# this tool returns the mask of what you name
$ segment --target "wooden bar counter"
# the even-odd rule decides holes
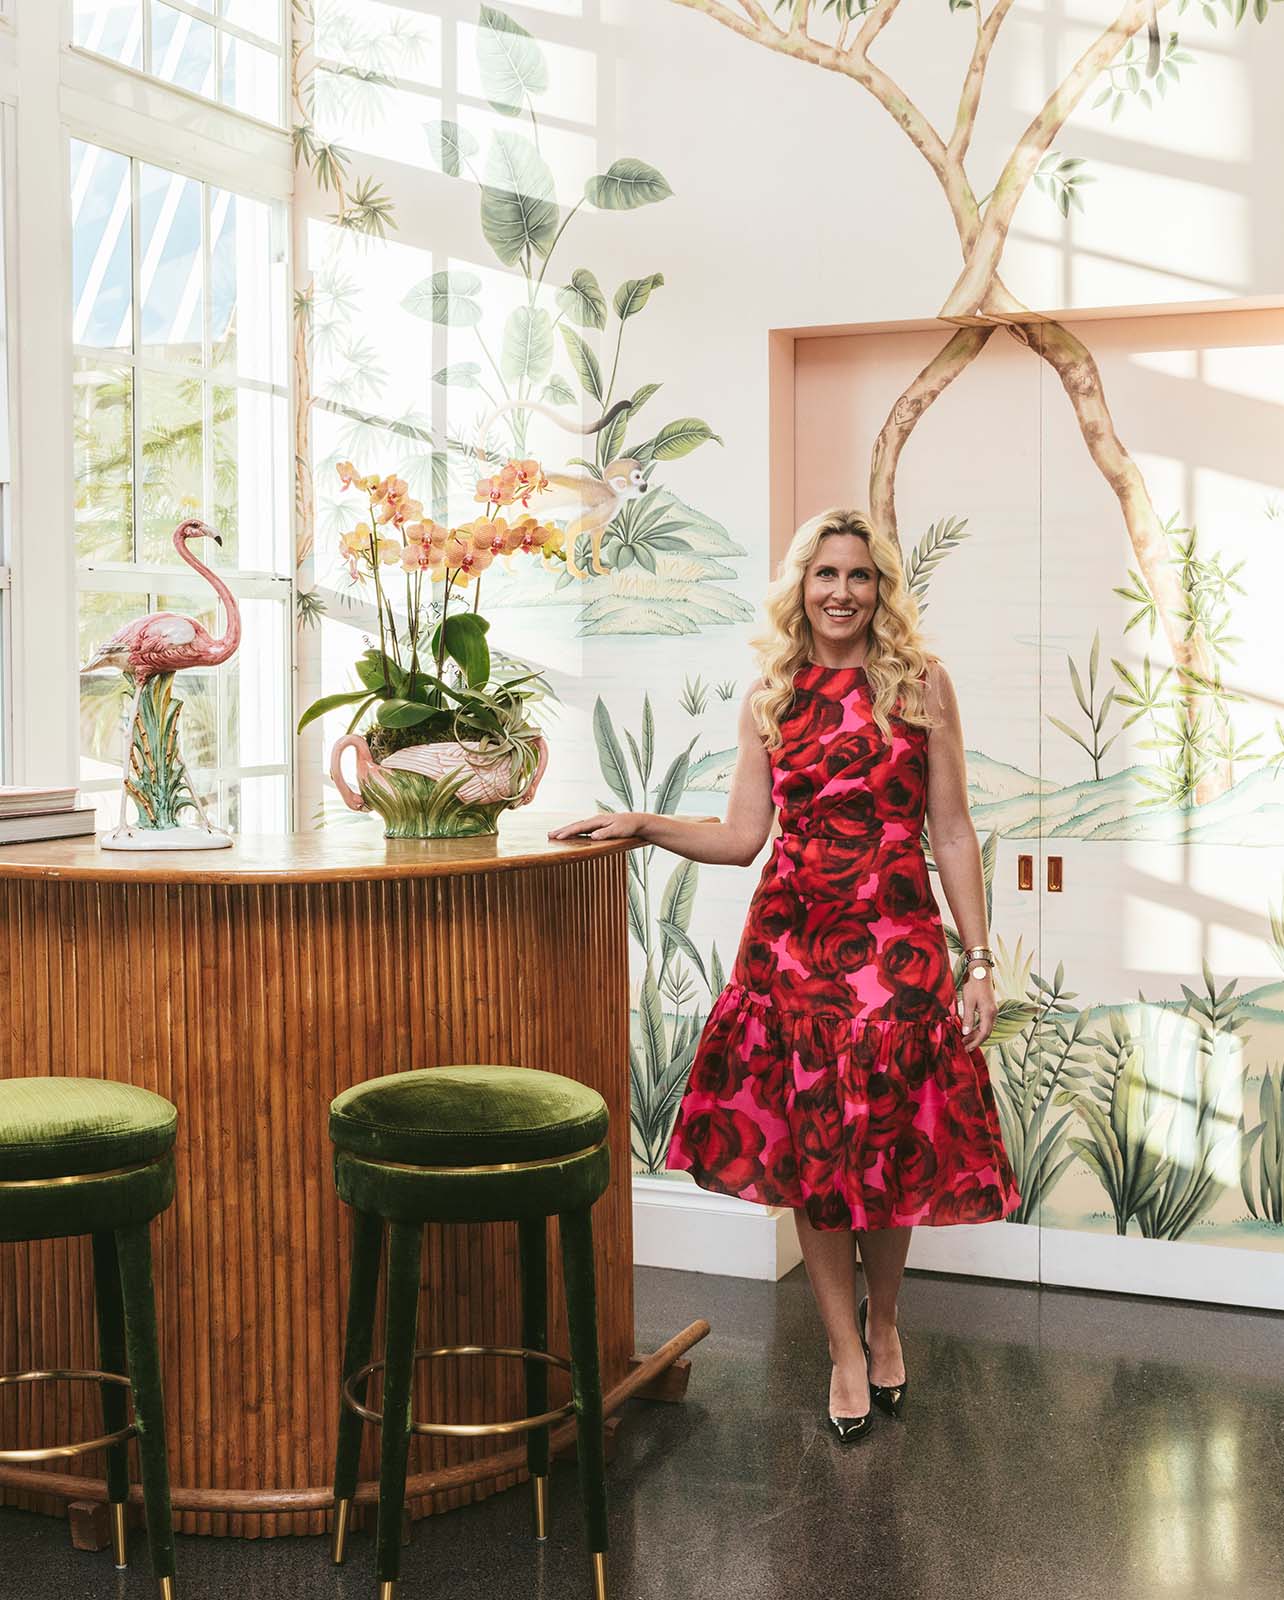
[[[229,850],[164,854],[103,852],[92,838],[0,848],[0,1075],[75,1074],[124,1080],[160,1092],[179,1108],[177,1200],[153,1227],[174,1504],[180,1530],[255,1536],[323,1531],[329,1510],[347,1272],[348,1220],[334,1193],[326,1119],[330,1100],[347,1086],[392,1071],[452,1063],[511,1063],[557,1071],[598,1088],[611,1110],[612,1184],[595,1208],[600,1342],[608,1411],[638,1391],[681,1397],[683,1366],[661,1376],[708,1328],[696,1321],[647,1358],[634,1355],[633,1326],[625,850],[623,842],[552,843],[545,835],[557,819],[515,812],[502,817],[499,838],[390,842],[365,820],[305,835],[242,837]],[[96,1367],[88,1240],[0,1246],[0,1370]],[[425,1247],[419,1345],[520,1343],[516,1226],[502,1224],[429,1227]],[[522,1439],[415,1439],[410,1508],[418,1516],[480,1498],[526,1477]],[[521,1362],[496,1358],[420,1362],[414,1412],[438,1420],[497,1421],[522,1415]],[[99,1406],[93,1386],[36,1385],[4,1392],[0,1439],[34,1445],[94,1436]],[[4,1500],[53,1510],[69,1499],[102,1500],[101,1482],[35,1467],[0,1466]],[[550,1349],[565,1353],[566,1332],[555,1224],[550,1224]],[[378,1430],[368,1428],[359,1503],[373,1500]],[[75,1473],[102,1472],[100,1459],[69,1463]]]

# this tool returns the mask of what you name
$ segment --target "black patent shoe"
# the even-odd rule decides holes
[[[858,1442],[866,1436],[872,1427],[872,1410],[859,1417],[837,1417],[827,1414],[827,1422],[830,1430],[842,1444],[848,1445]]]
[[[894,1385],[880,1385],[870,1379],[869,1383],[872,1405],[876,1405],[890,1417],[900,1418],[908,1388],[908,1377],[902,1383]],[[866,1295],[861,1300],[858,1313],[861,1342],[868,1362],[869,1350],[865,1333],[868,1299]]]
[[[872,1408],[860,1416],[835,1416],[826,1409],[826,1413],[829,1430],[842,1444],[853,1444],[864,1438],[872,1426]]]

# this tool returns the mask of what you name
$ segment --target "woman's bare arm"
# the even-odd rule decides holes
[[[742,702],[738,728],[738,755],[731,786],[725,819],[681,817],[651,812],[601,813],[550,831],[550,839],[565,839],[587,835],[593,839],[640,838],[671,852],[701,863],[750,865],[770,833],[775,808],[771,796],[771,760],[748,707],[756,683],[750,686]]]
[[[928,673],[928,701],[938,721],[928,736],[927,826],[932,853],[956,929],[965,948],[987,944],[987,924],[984,879],[980,850],[968,803],[965,753],[959,710],[952,682],[941,663],[935,661]],[[972,1035],[974,1019],[978,1026],[968,1043],[979,1044],[992,1028],[996,1011],[993,983],[988,979],[975,980],[966,978],[962,996],[964,1033]]]

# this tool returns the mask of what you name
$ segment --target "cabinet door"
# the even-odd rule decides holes
[[[1065,991],[1055,1111],[1068,1160],[1042,1208],[1041,1277],[1052,1282],[1278,1307],[1284,1304],[1284,1145],[1281,1109],[1284,816],[1280,594],[1284,577],[1284,314],[1243,311],[1085,321],[1067,331],[1093,358],[1074,357],[1079,415],[1052,363],[1042,364],[1041,699],[1044,860],[1040,864],[1040,965]]]
[[[991,923],[1004,1013],[987,1055],[1024,1204],[1011,1224],[916,1229],[910,1261],[920,1268],[1037,1277],[1039,1196],[1046,1176],[1044,1058],[1029,1042],[1044,970],[1037,947],[1038,893],[1018,888],[1019,857],[1038,857],[1040,819],[1038,653],[1039,601],[1039,361],[1001,329],[921,414],[899,457],[895,483],[897,526],[908,581],[919,598],[925,635],[950,672],[962,710],[972,813],[983,848],[993,897]],[[945,327],[798,340],[794,368],[794,523],[834,505],[869,505],[871,452],[898,400],[958,331]],[[937,878],[932,883],[947,927],[954,921]]]

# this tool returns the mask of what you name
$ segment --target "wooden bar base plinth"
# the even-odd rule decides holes
[[[282,838],[239,839],[232,849],[181,859],[100,852],[90,839],[0,849],[0,1077],[64,1073],[114,1078],[156,1090],[178,1106],[178,1195],[152,1228],[175,1523],[181,1532],[254,1536],[323,1532],[329,1518],[350,1227],[334,1192],[327,1128],[328,1103],[345,1087],[388,1072],[452,1063],[510,1063],[560,1072],[596,1087],[609,1105],[612,1184],[593,1210],[603,1387],[613,1410],[709,1330],[698,1322],[634,1368],[625,841],[549,843],[550,818],[510,814],[497,840],[385,841],[374,824]],[[88,1240],[0,1245],[0,1370],[94,1366],[94,1317]],[[429,1226],[426,1230],[419,1345],[521,1343],[516,1224]],[[416,1440],[406,1501],[413,1516],[445,1511],[524,1479],[524,1447],[499,1449],[485,1438]],[[524,1414],[521,1361],[421,1362],[413,1407],[418,1417],[473,1423]],[[98,1397],[87,1384],[73,1392],[0,1395],[0,1440],[92,1437]],[[102,1481],[10,1465],[0,1468],[0,1499],[52,1511],[69,1500],[101,1501]],[[564,1352],[568,1342],[555,1223],[549,1226],[549,1349]],[[366,1429],[359,1503],[374,1499],[379,1430]],[[550,1406],[570,1396],[564,1374],[556,1374]]]

